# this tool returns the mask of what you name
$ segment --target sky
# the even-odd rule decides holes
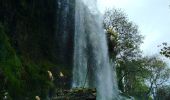
[[[128,16],[129,20],[133,22],[139,26],[139,30],[141,34],[146,38],[144,38],[144,42],[141,46],[141,50],[145,53],[143,54],[148,55],[158,54],[160,50],[160,48],[156,46],[163,44],[161,43],[166,42],[167,42],[170,44],[170,6],[170,0],[98,0],[99,11],[100,10],[103,14],[106,9],[111,8],[113,7],[122,9]]]

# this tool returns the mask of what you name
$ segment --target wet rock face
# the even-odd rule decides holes
[[[56,19],[57,17],[56,24],[56,36],[57,50],[56,55],[58,55],[58,61],[61,63],[68,65],[72,65],[73,51],[74,34],[74,28],[75,24],[74,26],[75,19],[74,21],[75,17],[75,0],[58,0],[57,3],[57,14]]]
[[[19,0],[15,1],[9,0],[2,0],[0,6],[0,11],[1,15],[0,18],[0,22],[5,23],[7,26],[9,30],[8,29],[8,34],[12,41],[11,42],[13,46],[19,54],[21,54],[36,61],[36,60],[41,58],[42,59],[44,58],[49,60],[53,62],[56,62],[60,64],[66,65],[71,67],[72,63],[73,42],[74,30],[74,14],[75,16],[74,10],[75,0],[25,0],[21,1]]]
[[[30,84],[22,86],[26,88],[29,86],[33,87],[36,86],[33,76],[38,77],[37,80],[42,78],[42,84],[39,84],[45,88],[40,91],[37,89],[38,93],[42,91],[42,96],[45,96],[46,90],[49,86],[45,87],[47,79],[43,76],[46,75],[45,70],[55,70],[53,74],[55,74],[58,72],[54,69],[57,67],[59,71],[63,68],[66,73],[67,78],[68,76],[68,88],[71,83],[71,77],[72,69],[71,71],[72,65],[73,51],[74,21],[74,0],[0,0],[0,25],[2,24],[5,28],[5,34],[9,39],[9,43],[12,49],[16,54],[18,59],[17,60],[16,65],[21,62],[22,71],[17,73],[16,78],[18,74],[22,76],[23,80],[18,82],[25,82],[29,81]],[[0,68],[0,80],[3,81],[5,80]],[[30,73],[36,73],[31,70],[36,69],[37,74],[32,76]],[[15,93],[20,95],[19,93],[11,91],[15,95],[12,97],[16,98]],[[11,76],[15,75],[15,71],[14,73],[10,74]],[[10,86],[11,90],[13,89],[13,86]],[[11,69],[13,73],[13,69],[11,66],[10,71]],[[2,81],[0,86],[4,86],[3,85]],[[0,32],[0,36],[2,35]],[[31,90],[31,94],[33,94]],[[39,71],[41,74],[40,76]],[[5,53],[5,48],[4,51]],[[28,93],[23,93],[26,94]]]
[[[42,58],[52,58],[52,52],[55,47],[56,46],[53,46],[55,38],[54,39],[55,33],[55,28],[56,12],[56,0],[18,0],[14,1],[10,0],[2,0],[1,2],[2,6],[0,6],[0,12],[3,16],[0,16],[0,22],[4,23],[8,29],[8,32],[6,32],[10,38],[12,46],[16,49],[17,53],[32,59],[35,60]],[[48,45],[51,44],[50,46]]]
[[[37,64],[47,62],[49,62],[55,65],[52,70],[55,70],[55,67],[58,67],[58,70],[63,69],[70,73],[68,74],[67,74],[69,82],[68,83],[68,87],[71,86],[72,61],[73,52],[74,22],[74,18],[75,0],[1,0],[0,3],[0,23],[7,27],[7,31],[6,34],[8,35],[10,42],[12,46],[15,50],[17,54],[17,55],[21,56],[24,60],[29,61],[36,62]],[[57,74],[57,70],[52,73]]]

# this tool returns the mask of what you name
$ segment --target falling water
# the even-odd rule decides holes
[[[95,0],[76,0],[75,15],[75,26],[74,47],[74,58],[73,79],[73,87],[83,87],[96,88],[97,90],[97,100],[117,100],[118,92],[115,76],[115,72],[109,63],[108,50],[106,39],[102,25],[102,18],[98,10],[97,9],[97,1]]]
[[[74,7],[75,1],[76,0],[56,0],[56,28],[55,26],[56,32],[56,41],[55,39],[56,43],[55,46],[56,46],[54,51],[56,52],[53,54],[57,55],[54,57],[57,59],[57,63],[61,64],[65,66],[70,66],[72,65],[73,53],[73,49],[74,33],[74,19],[75,14],[74,10],[75,6]]]

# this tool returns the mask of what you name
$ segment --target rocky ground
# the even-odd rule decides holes
[[[94,89],[78,88],[76,88],[69,90],[65,90],[61,92],[61,91],[56,94],[58,95],[51,100],[96,100],[96,90]]]

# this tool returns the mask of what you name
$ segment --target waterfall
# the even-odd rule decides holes
[[[75,6],[74,5],[75,1],[73,0],[56,0],[56,29],[55,27],[56,31],[56,46],[55,44],[56,48],[55,53],[56,56],[55,56],[57,60],[57,63],[61,64],[65,66],[72,66],[73,53],[73,49],[74,33],[74,19],[75,14],[74,10]]]
[[[81,87],[96,88],[97,92],[97,100],[117,100],[118,94],[117,84],[116,79],[115,72],[113,68],[110,64],[108,54],[108,50],[106,38],[103,27],[102,22],[102,17],[98,10],[97,5],[97,1],[95,0],[76,0],[75,11],[75,29],[74,42],[74,46],[73,73],[73,87]]]

